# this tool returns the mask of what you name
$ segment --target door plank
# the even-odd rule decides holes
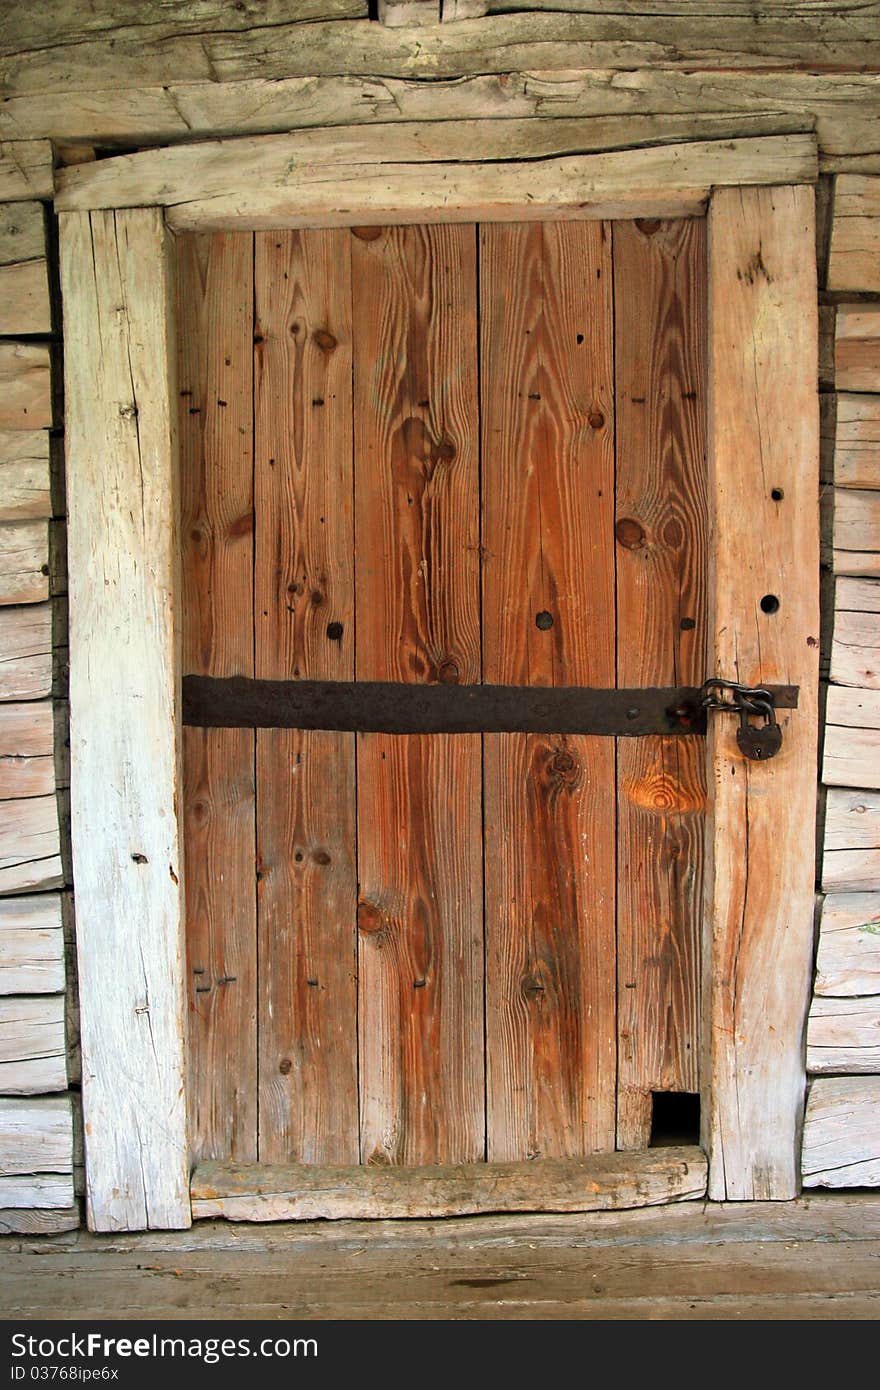
[[[357,587],[357,680],[470,683],[480,679],[479,542],[475,228],[459,226],[353,230],[351,241],[354,298]],[[362,1159],[367,1162],[418,1164],[473,1161],[484,1156],[482,882],[480,851],[480,737],[358,737],[359,1005]]]
[[[253,235],[241,233],[177,238],[178,421],[181,457],[182,640],[184,672],[219,676],[254,675],[252,393]],[[188,971],[188,1093],[193,1160],[228,1158],[245,1163],[257,1159],[256,1070],[256,916],[253,868],[255,852],[254,733],[245,729],[183,729],[185,874]]]
[[[800,685],[799,709],[779,716],[784,732],[783,750],[768,764],[749,763],[737,751],[733,720],[710,720],[708,755],[714,871],[707,879],[703,996],[706,1022],[701,1063],[705,1144],[710,1156],[710,1198],[790,1200],[798,1190],[798,1139],[805,1083],[802,1041],[813,954],[815,809],[819,632],[817,326],[813,196],[804,189],[781,187],[716,193],[709,214],[710,521],[713,538],[710,598],[710,658],[719,674],[744,682],[785,681]],[[776,611],[762,610],[761,599],[772,594],[780,601]]]
[[[354,651],[351,408],[351,296],[347,231],[258,233],[255,251],[256,326],[255,331],[256,677],[352,680]],[[257,734],[258,933],[261,988],[259,1006],[259,1157],[261,1162],[354,1163],[358,1156],[358,1130],[355,943],[354,737],[350,735],[261,729]]]
[[[614,685],[612,316],[610,230],[605,224],[481,227],[484,680],[531,685]],[[615,1003],[614,996],[614,748],[608,739],[489,734],[484,738],[487,976],[487,1140],[489,1161],[572,1156],[614,1146]]]
[[[706,223],[695,220],[615,222],[614,226],[617,600],[617,679],[619,686],[699,685],[705,676],[707,511],[705,457]],[[699,973],[705,800],[704,741],[651,737],[618,741],[618,1147],[644,1149],[650,1138],[652,1091],[698,1091]]]

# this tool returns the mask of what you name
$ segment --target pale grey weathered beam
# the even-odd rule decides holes
[[[869,892],[830,893],[824,900],[821,913],[816,977],[814,987],[815,996],[834,997],[850,997],[880,994],[880,889]]]
[[[47,602],[20,608],[0,608],[0,701],[40,699],[50,695],[52,687],[52,604]]]
[[[57,893],[44,893],[26,897],[0,899],[0,995],[61,993],[65,987],[64,945],[60,898]]]
[[[804,1125],[803,1180],[805,1187],[843,1188],[880,1185],[880,1077],[838,1077],[815,1080],[810,1089]]]

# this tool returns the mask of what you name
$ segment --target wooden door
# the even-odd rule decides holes
[[[565,687],[699,684],[705,674],[705,242],[703,221],[374,228],[180,237],[179,292],[185,672],[275,680]],[[422,734],[187,728],[184,738],[193,1156],[241,1161],[416,1165],[576,1155],[649,1143],[653,1093],[697,1091],[698,931],[705,793],[702,738],[488,733]]]

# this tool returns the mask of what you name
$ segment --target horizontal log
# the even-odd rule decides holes
[[[835,582],[835,611],[842,612],[880,613],[880,580],[840,577]]]
[[[51,199],[53,194],[52,149],[48,139],[26,139],[22,140],[0,140],[0,203]]]
[[[15,1208],[0,1208],[0,1235],[48,1236],[75,1230],[82,1224],[79,1208],[76,1204],[59,1209]],[[54,1180],[61,1186],[67,1187],[64,1180]]]
[[[822,891],[854,892],[871,890],[880,883],[880,847],[824,851],[822,867]]]
[[[28,522],[0,524],[0,606],[42,602],[49,597],[49,532],[47,522]]]
[[[880,1077],[819,1078],[811,1085],[805,1113],[802,1159],[803,1182],[805,1187],[843,1188],[880,1185]]]
[[[687,17],[540,15],[530,14],[471,20],[467,23],[395,30],[368,21],[318,22],[302,27],[288,23],[233,31],[211,29],[168,37],[88,38],[8,54],[3,62],[0,95],[5,97],[167,85],[183,81],[202,83],[352,75],[436,80],[488,73],[588,69],[629,71],[649,67],[691,70],[815,70],[819,51],[822,72],[875,72],[880,70],[880,47],[875,26],[857,16],[780,19],[769,25],[756,25],[752,19],[719,17],[711,26]]]
[[[0,802],[0,891],[2,895],[63,886],[63,877],[58,809],[56,796],[45,796],[10,802]]]
[[[880,1071],[880,996],[845,998],[831,998],[815,995],[812,1001],[807,1024],[807,1072],[816,1073],[864,1074]]]
[[[58,170],[56,208],[64,210],[153,205],[170,206],[183,202],[250,196],[258,213],[268,190],[291,193],[329,174],[324,166],[443,164],[559,159],[589,153],[591,124],[581,119],[534,119],[493,121],[454,120],[337,127],[153,149]],[[671,189],[744,181],[750,167],[754,181],[798,182],[816,179],[815,139],[801,125],[802,138],[773,137],[751,141],[687,140],[652,159],[659,180],[668,177]],[[614,178],[623,160],[618,152],[584,168],[583,177]],[[634,167],[637,179],[653,166],[648,147]],[[620,141],[620,121],[608,135]],[[384,169],[383,180],[394,179],[395,169]]]
[[[584,133],[592,150],[675,140],[779,133],[814,125],[825,166],[878,149],[877,124],[880,117],[880,84],[875,76],[802,73],[718,72],[673,72],[648,68],[620,75],[610,71],[516,72],[428,82],[376,78],[298,78],[221,83],[190,83],[112,91],[97,90],[11,99],[0,105],[0,134],[23,136],[48,135],[56,140],[132,146],[214,136],[288,132],[299,128],[411,121],[479,120],[523,117],[586,118]]]
[[[880,291],[880,179],[868,176],[842,175],[835,180],[834,206],[827,283],[829,291]]]
[[[880,694],[875,690],[868,690],[842,686],[829,686],[827,691],[826,718],[828,723],[856,729],[880,730]]]
[[[0,1095],[38,1095],[67,1089],[65,1030],[65,1002],[63,994],[7,997],[0,997]]]
[[[46,430],[11,430],[1,429],[0,434],[0,521],[47,519],[52,515],[49,440]]]
[[[0,1175],[0,1209],[21,1208],[47,1209],[70,1208],[75,1200],[75,1194],[72,1174],[22,1174],[10,1176]]]
[[[286,1220],[353,1218],[442,1217],[481,1212],[551,1211],[564,1212],[618,1209],[700,1197],[705,1194],[707,1166],[704,1154],[697,1147],[655,1148],[641,1153],[598,1154],[580,1159],[542,1159],[523,1162],[413,1168],[240,1165],[213,1163],[198,1165],[191,1180],[193,1218],[221,1216],[231,1220]]]
[[[65,957],[60,896],[54,892],[25,897],[0,899],[0,995],[62,993],[65,988]]]
[[[252,227],[366,224],[424,221],[515,220],[697,215],[704,209],[711,187],[751,183],[806,183],[816,178],[815,142],[809,135],[737,141],[700,142],[546,160],[495,163],[299,166],[275,184],[196,201],[175,203],[167,209],[168,224],[176,230],[216,230]]]
[[[0,704],[0,800],[21,797],[46,795],[55,791],[54,736],[54,714],[52,702],[19,704]]]
[[[837,396],[834,456],[834,481],[837,486],[867,489],[880,489],[880,395],[858,395],[842,393]]]
[[[880,492],[867,489],[835,489],[833,499],[833,545],[835,553],[835,571],[866,576],[864,568],[837,570],[837,553],[848,552],[865,555],[880,552]],[[845,554],[839,563],[847,564]]]
[[[52,426],[52,409],[50,379],[50,356],[48,346],[16,342],[0,342],[0,429],[44,429]]]
[[[29,700],[43,698],[51,694],[53,673],[52,604],[48,603],[18,608],[0,608],[0,701]]]
[[[824,846],[826,852],[867,849],[880,849],[880,791],[833,787],[828,792],[825,811]],[[875,769],[880,770],[880,762]]]
[[[880,578],[880,552],[874,549],[862,551],[845,549],[834,549],[832,555],[832,567],[835,574]]]
[[[0,205],[0,267],[19,264],[36,260],[46,260],[46,240],[44,210],[40,202],[33,201]]]
[[[40,259],[0,267],[0,333],[8,335],[47,334],[52,330],[47,261]]]
[[[841,304],[836,309],[835,380],[838,391],[880,393],[880,306]]]
[[[441,0],[378,0],[378,18],[381,23],[390,28],[414,27],[419,28],[428,27],[441,22]]]
[[[877,769],[880,764],[880,729],[843,727],[828,723],[825,728],[822,779],[828,787],[866,788],[875,789],[878,779]]]
[[[49,45],[72,44],[103,35],[137,42],[147,37],[157,41],[209,29],[232,31],[278,25],[286,21],[305,22],[326,19],[361,18],[368,14],[367,0],[188,0],[185,6],[163,0],[90,0],[86,6],[79,0],[53,0],[52,5],[15,5],[6,18],[0,42],[0,57]]]
[[[0,1174],[5,1177],[23,1174],[71,1174],[73,1164],[73,1130],[71,1100],[69,1096],[41,1098],[0,1098]],[[14,1205],[1,1201],[0,1205]],[[66,1203],[55,1201],[56,1206]]]
[[[853,612],[837,610],[835,614],[831,653],[830,679],[840,684],[875,690],[880,688],[880,613]]]
[[[822,905],[814,992],[818,996],[842,997],[880,994],[880,889],[868,892],[831,893],[826,897]]]

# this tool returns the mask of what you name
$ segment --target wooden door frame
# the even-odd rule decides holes
[[[703,944],[701,1098],[711,1198],[789,1199],[799,1191],[799,1142],[805,1084],[803,1037],[812,959],[818,679],[818,327],[814,227],[815,140],[807,136],[712,142],[518,163],[385,163],[402,129],[376,127],[265,137],[150,151],[60,171],[57,194],[64,318],[70,613],[71,809],[78,938],[88,1221],[95,1231],[188,1226],[191,1221],[186,1105],[185,964],[182,824],[175,341],[170,242],[173,231],[403,222],[708,216],[709,233],[709,675],[799,685],[800,707],[784,719],[784,751],[769,765],[748,765],[737,750],[731,720],[715,718],[706,744],[710,807]]]

